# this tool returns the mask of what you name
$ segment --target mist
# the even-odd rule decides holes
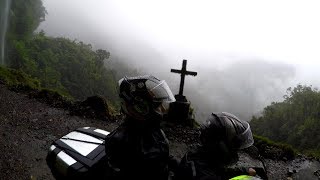
[[[208,27],[211,31],[217,28],[218,32],[213,31],[212,34],[219,34],[209,38],[207,43],[205,36],[201,36],[201,31],[195,33],[195,37],[190,34],[183,32],[179,35],[172,33],[177,31],[175,24],[182,24],[182,31],[185,21],[182,14],[170,24],[159,31],[155,31],[156,27],[148,29],[148,21],[143,21],[143,16],[148,16],[149,14],[139,14],[140,9],[129,11],[130,7],[117,5],[115,1],[105,2],[100,1],[50,0],[43,0],[48,12],[46,19],[39,28],[51,36],[62,36],[92,44],[93,48],[103,48],[110,52],[111,56],[107,63],[110,68],[114,68],[117,63],[125,64],[128,69],[133,69],[142,74],[150,74],[167,81],[174,94],[178,93],[180,78],[178,74],[170,73],[170,68],[180,69],[184,58],[188,60],[187,70],[199,72],[196,77],[186,77],[184,95],[190,100],[198,121],[204,121],[211,112],[227,111],[234,114],[245,120],[250,120],[252,115],[259,115],[265,106],[274,101],[281,101],[288,87],[301,83],[311,83],[316,87],[320,82],[314,76],[318,66],[311,64],[301,65],[303,61],[296,61],[303,58],[310,59],[310,53],[303,56],[289,49],[283,49],[283,53],[278,53],[282,50],[277,47],[283,39],[277,37],[279,41],[271,44],[261,39],[261,44],[252,44],[255,37],[269,36],[266,34],[253,34],[252,40],[247,34],[239,34],[246,29],[250,35],[250,27],[246,28],[237,24],[239,29],[227,30],[227,34],[221,34],[223,27],[216,26]],[[159,3],[151,7],[150,3],[138,1],[138,5],[146,4],[146,10],[152,16],[152,9],[148,9],[157,5],[165,7]],[[161,18],[168,16],[163,9],[163,14],[156,16],[153,20],[162,25]],[[202,24],[197,23],[195,29],[202,29],[207,28]],[[246,47],[261,47],[257,51],[244,49]],[[117,72],[118,76],[131,75],[125,72]],[[229,37],[221,42],[217,36]],[[179,36],[177,40],[172,40],[175,36]],[[230,49],[222,49],[222,47],[230,47]],[[141,17],[141,24],[137,23]],[[233,43],[232,38],[238,41]],[[187,12],[186,17],[191,17]],[[261,52],[263,48],[267,52]],[[173,11],[173,6],[169,9]],[[273,44],[276,48],[272,49]]]

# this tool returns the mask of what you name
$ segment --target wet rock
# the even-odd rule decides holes
[[[292,176],[293,174],[297,172],[296,169],[289,168],[287,174],[288,176]]]
[[[92,97],[88,97],[85,101],[75,103],[72,108],[71,111],[73,115],[81,116],[84,118],[100,119],[105,120],[112,120],[113,118],[109,111],[109,108],[106,99],[101,96],[90,96]]]

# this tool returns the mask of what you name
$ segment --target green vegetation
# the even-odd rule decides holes
[[[20,73],[21,77],[25,77],[25,82],[31,86],[37,88],[45,88],[56,92],[64,96],[71,97],[75,99],[83,100],[87,97],[95,95],[101,95],[105,97],[115,105],[117,102],[117,84],[112,70],[108,69],[105,62],[111,54],[105,50],[101,49],[94,50],[91,45],[65,38],[55,38],[46,36],[43,31],[36,33],[34,32],[41,22],[44,20],[46,12],[41,0],[13,0],[11,5],[10,22],[6,40],[8,45],[8,51],[6,57],[6,65],[13,69],[9,70],[1,69],[4,80],[9,84],[17,82],[14,76],[10,77],[4,77],[5,74],[11,73]],[[37,84],[32,84],[33,80]]]
[[[40,88],[40,82],[37,80],[30,77],[30,75],[28,75],[22,71],[13,69],[7,68],[0,66],[0,81],[9,86],[14,88],[16,87],[28,89],[35,89],[35,90]]]
[[[17,69],[20,69],[38,79],[43,87],[55,90],[65,95],[70,95],[77,99],[84,99],[89,96],[96,95],[102,95],[114,100],[115,100],[117,88],[115,79],[111,70],[108,70],[104,65],[104,60],[108,58],[110,54],[104,50],[93,51],[91,45],[84,44],[83,42],[78,42],[63,38],[54,38],[45,36],[44,33],[34,34],[33,38],[26,41],[14,41],[16,61],[11,66]]]
[[[253,117],[251,123],[252,129],[256,134],[267,137],[275,141],[287,143],[305,153],[311,154],[320,157],[320,94],[319,90],[314,88],[311,86],[305,86],[299,85],[293,88],[288,88],[287,93],[284,97],[285,98],[283,102],[274,102],[265,108],[264,109],[261,117]]]
[[[289,159],[293,159],[295,156],[297,152],[297,150],[295,149],[290,145],[283,143],[275,142],[265,137],[254,135],[254,139],[255,143],[254,144],[259,150],[261,154],[265,157],[273,159],[282,159],[284,158]]]
[[[25,40],[32,37],[33,33],[38,27],[41,22],[45,20],[46,11],[42,3],[42,0],[12,0],[11,5],[9,17],[9,29],[7,33],[7,38],[9,42],[9,44],[14,40]]]
[[[73,103],[72,98],[73,97],[63,95],[58,92],[51,89],[41,88],[40,83],[37,79],[31,77],[31,76],[20,70],[13,69],[0,66],[0,82],[8,87],[12,90],[21,92],[22,91],[26,93],[31,97],[32,97],[45,100],[47,102],[52,105],[55,105],[56,102],[60,103],[62,102],[66,104],[70,104]]]

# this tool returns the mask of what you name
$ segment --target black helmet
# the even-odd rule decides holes
[[[167,84],[164,80],[160,80],[150,75],[145,76],[129,77],[125,77],[119,80],[120,91],[119,95],[123,102],[121,106],[124,113],[136,119],[147,119],[151,117],[155,114],[162,115],[168,112],[169,107],[169,103],[175,101],[175,99],[170,89]]]
[[[200,137],[201,141],[204,146],[210,147],[210,149],[219,148],[222,144],[230,150],[233,151],[250,147],[254,142],[252,134],[249,123],[241,120],[234,115],[226,112],[220,113],[212,113],[209,117],[205,124],[201,126],[201,132]]]

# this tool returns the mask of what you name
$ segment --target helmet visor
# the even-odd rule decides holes
[[[251,130],[249,123],[245,122],[244,123],[245,128],[246,126],[246,130],[242,133],[238,135],[237,134],[237,139],[239,139],[242,143],[239,148],[240,149],[244,149],[249,147],[254,144],[254,141]]]
[[[166,82],[163,80],[157,83],[153,81],[149,80],[146,81],[146,86],[149,91],[150,95],[153,97],[153,101],[155,102],[159,102],[161,103],[156,109],[157,112],[161,114],[167,114],[169,110],[169,107],[170,103],[175,101],[174,94],[173,96],[172,92]]]
[[[229,122],[229,124],[230,125],[226,126],[226,134],[229,139],[236,138],[233,140],[237,140],[235,141],[240,142],[240,144],[236,143],[237,149],[244,149],[250,147],[252,144],[253,146],[254,141],[249,123],[245,121],[241,121],[239,118],[234,115],[230,113],[224,112],[221,114],[228,118],[227,119],[225,122]],[[236,135],[235,137],[233,136]]]
[[[154,101],[159,102],[174,102],[175,100],[174,96],[172,93],[172,92],[167,84],[164,80],[160,81],[160,83],[156,83],[150,80],[147,80],[145,84],[146,84],[147,89],[148,89],[151,96],[153,97]]]

